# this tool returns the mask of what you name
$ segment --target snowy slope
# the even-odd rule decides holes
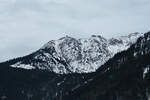
[[[142,32],[141,34],[139,33],[132,33],[127,36],[124,36],[113,38],[109,40],[109,47],[108,47],[110,51],[114,54],[116,54],[116,53],[121,51],[126,50],[133,44],[135,43],[137,39],[141,36],[143,36]]]
[[[139,33],[132,33],[127,36],[123,36],[115,38],[108,39],[108,40],[101,36],[95,35],[91,36],[90,38],[82,39],[76,39],[72,37],[67,36],[62,38],[58,40],[53,40],[47,43],[30,57],[30,58],[23,60],[19,62],[17,62],[11,65],[13,67],[19,68],[32,69],[36,68],[44,70],[48,70],[53,72],[61,74],[68,73],[87,73],[94,72],[102,65],[117,53],[127,49],[134,43],[136,42],[137,38],[138,38],[143,35]],[[29,68],[26,67],[30,66],[29,67]]]

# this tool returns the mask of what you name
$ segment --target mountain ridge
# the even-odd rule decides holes
[[[89,73],[94,72],[102,65],[111,58],[117,53],[127,49],[134,43],[136,42],[137,38],[138,38],[144,34],[141,33],[133,33],[126,36],[124,36],[116,38],[107,39],[99,35],[93,35],[89,38],[83,38],[77,39],[69,36],[63,37],[57,40],[52,40],[47,43],[38,50],[30,55],[28,55],[25,57],[21,57],[21,60],[17,62],[13,63],[12,62],[10,66],[15,68],[34,69],[38,68],[39,69],[44,70],[48,70],[59,74],[76,73]]]

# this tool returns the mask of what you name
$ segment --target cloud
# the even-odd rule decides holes
[[[150,0],[123,0],[125,1],[119,0],[0,0],[0,46],[0,56],[1,54],[0,62],[14,57],[21,56],[25,55],[34,51],[41,47],[45,43],[53,39],[57,39],[67,34],[77,38],[84,37],[88,37],[93,34],[100,34],[106,37],[111,37],[113,36],[126,34],[130,32],[136,32],[134,31],[143,32],[150,30],[150,15],[149,11],[150,7]]]

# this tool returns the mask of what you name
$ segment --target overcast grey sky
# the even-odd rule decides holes
[[[0,0],[0,57],[0,61],[2,61],[19,56],[22,56],[30,53],[40,48],[44,44],[50,40],[59,38],[67,34],[77,38],[84,37],[88,37],[93,34],[99,34],[104,36],[109,37],[126,34],[132,32],[145,32],[150,30],[150,0]]]

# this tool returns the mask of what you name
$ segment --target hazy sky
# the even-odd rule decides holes
[[[145,32],[150,30],[150,0],[0,0],[0,61],[2,61],[19,56],[22,56],[30,53],[40,48],[44,44],[50,40],[59,38],[67,34],[77,38],[84,37],[88,37],[93,34],[99,34],[104,36],[109,37],[126,34],[132,32]]]

